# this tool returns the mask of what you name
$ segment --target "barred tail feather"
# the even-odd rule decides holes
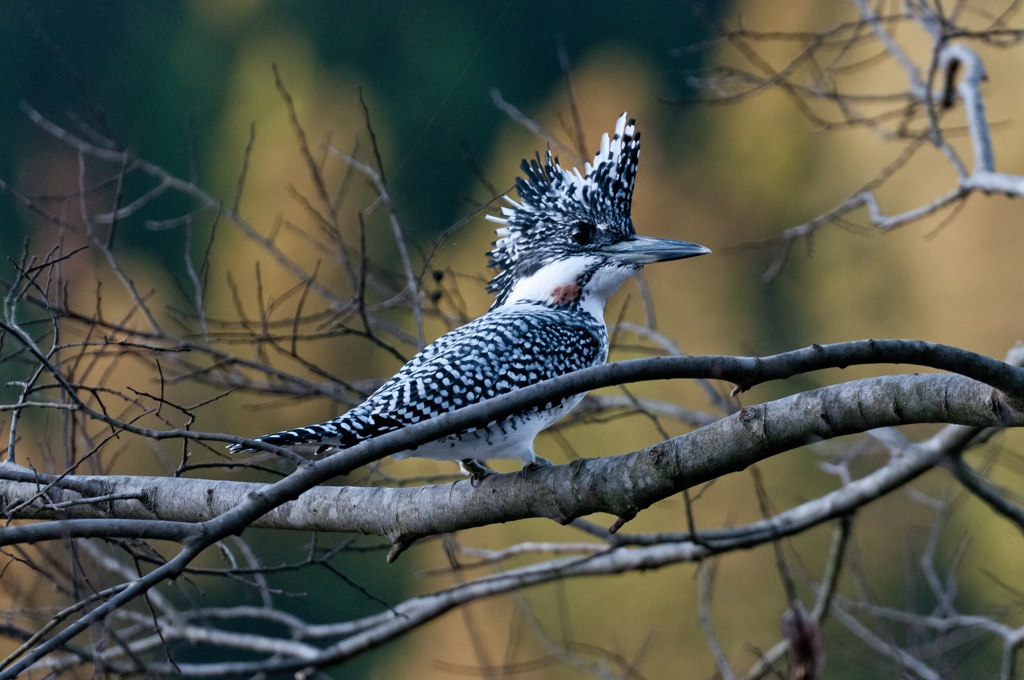
[[[319,444],[328,439],[338,439],[338,430],[327,426],[328,424],[311,425],[257,437],[256,440],[277,446],[290,446],[306,444]],[[227,447],[230,453],[252,453],[260,450],[240,444],[232,444]]]

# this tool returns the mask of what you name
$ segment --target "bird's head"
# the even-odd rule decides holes
[[[557,305],[591,301],[601,304],[630,276],[649,263],[686,258],[711,252],[705,247],[688,242],[637,236],[630,213],[639,152],[639,134],[625,113],[617,120],[614,135],[604,134],[593,163],[584,163],[584,172],[563,169],[549,149],[544,157],[522,162],[524,176],[517,179],[518,202],[505,197],[511,206],[502,208],[502,215],[487,218],[502,225],[490,256],[490,266],[500,269],[487,288],[497,296],[492,309],[524,299]]]

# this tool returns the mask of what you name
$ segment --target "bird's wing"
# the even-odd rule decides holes
[[[528,304],[524,310],[497,309],[446,334],[423,349],[364,402],[331,421],[297,428],[259,437],[261,441],[281,446],[304,444],[322,444],[340,448],[347,448],[367,439],[560,375],[603,362],[608,354],[605,326],[588,316],[549,309],[535,310]],[[247,450],[239,446],[234,451]]]

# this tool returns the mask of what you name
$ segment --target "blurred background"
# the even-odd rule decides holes
[[[779,249],[759,244],[832,208],[880,173],[907,145],[861,127],[827,130],[809,119],[785,92],[766,91],[732,105],[698,106],[688,77],[737,58],[726,44],[706,45],[717,22],[769,31],[820,31],[857,16],[845,2],[603,2],[345,3],[241,0],[148,3],[108,0],[90,3],[6,0],[0,7],[0,177],[24,193],[71,196],[78,188],[78,157],[31,122],[25,105],[68,129],[92,128],[230,205],[245,165],[239,211],[261,233],[275,232],[294,259],[313,269],[319,254],[298,234],[313,222],[300,197],[316,193],[271,66],[276,65],[313,151],[334,183],[342,181],[345,165],[322,151],[325,143],[371,164],[374,156],[365,118],[372,122],[391,198],[417,270],[445,272],[436,285],[445,314],[428,318],[426,337],[433,340],[458,317],[477,317],[489,304],[485,253],[494,237],[486,203],[512,188],[519,162],[548,144],[495,104],[504,100],[559,140],[563,165],[574,165],[581,140],[588,158],[622,110],[636,118],[644,143],[632,217],[642,234],[695,241],[715,250],[711,256],[651,268],[645,275],[660,332],[691,354],[768,354],[818,343],[867,338],[911,338],[946,343],[1001,358],[1022,336],[1024,214],[1018,201],[975,197],[962,209],[882,235],[866,227],[862,214],[796,245],[778,277],[763,279]],[[696,621],[695,567],[685,565],[652,573],[565,583],[472,605],[332,672],[335,677],[500,677],[485,668],[505,665],[530,678],[576,677],[581,672],[551,659],[533,628],[622,660],[642,677],[713,677],[714,665]],[[971,547],[956,565],[962,611],[986,612],[1005,607],[1020,626],[1024,556],[1019,533],[970,498],[962,498],[941,537],[940,564],[950,569],[965,542]],[[917,563],[936,513],[901,490],[858,515],[853,551],[860,575],[880,603],[927,612],[930,604]],[[716,573],[715,624],[729,658],[743,669],[776,641],[785,598],[769,548],[723,558]],[[194,208],[185,196],[166,196],[117,228],[117,255],[142,288],[173,307],[186,287],[181,252],[200,252],[214,229],[211,219],[190,244],[181,229],[145,227]],[[269,299],[295,285],[251,240],[225,227],[211,245],[208,311],[214,317],[257,312],[257,284]],[[365,590],[390,603],[451,582],[439,541],[419,545],[385,569],[380,553],[343,557],[339,567]],[[1024,135],[1020,120],[1024,49],[982,49],[990,77],[986,92],[1000,171],[1024,173]],[[195,428],[255,435],[338,413],[337,401],[262,401],[239,394],[202,412]],[[537,452],[553,460],[627,452],[659,440],[659,428],[640,417],[587,424],[540,440]],[[282,606],[316,622],[379,610],[379,603],[324,573],[282,574]],[[770,460],[762,470],[774,504],[784,509],[837,485],[818,463],[842,454],[847,443],[831,442]],[[929,202],[951,188],[954,176],[937,155],[916,158],[878,192],[884,211],[894,213]],[[0,272],[12,275],[6,258],[49,251],[58,233],[10,197],[0,201]],[[751,479],[742,473],[714,484],[695,506],[698,527],[740,525],[760,517]],[[398,366],[396,358],[340,342],[316,347],[317,362],[348,381],[386,377]],[[130,302],[98,257],[78,260],[69,276],[69,297],[86,305],[102,283],[105,313],[115,319]],[[522,540],[583,540],[571,530],[538,520],[465,533],[463,544],[497,549]],[[887,674],[841,626],[829,621],[830,678],[868,678]],[[1012,489],[1024,489],[1018,437],[1006,437],[990,450],[993,480]],[[820,577],[830,533],[824,526],[793,541],[803,584]],[[252,542],[267,565],[300,560],[308,537],[252,532]],[[737,404],[755,403],[831,381],[878,373],[867,369],[808,376],[742,394]],[[400,272],[397,249],[385,214],[368,216],[365,237],[371,259]],[[683,502],[673,498],[641,514],[631,530],[684,530]],[[647,323],[642,287],[629,283],[610,304],[607,319]],[[111,466],[121,473],[165,474],[166,451],[123,452]],[[635,392],[710,411],[705,394],[695,386],[639,386]],[[901,70],[881,68],[850,77],[849,87],[890,92],[906,87]],[[999,649],[966,643],[955,675],[990,672]],[[254,596],[243,587],[220,585],[203,593],[204,602],[240,603]],[[374,198],[371,190],[355,181],[345,229],[357,230],[357,211]],[[914,487],[937,498],[949,491],[947,475],[934,471]],[[411,461],[392,468],[394,474],[450,471]],[[914,58],[927,56],[925,35],[903,34]],[[110,367],[113,381],[144,380],[126,366]],[[342,272],[324,270],[321,280],[341,286]],[[412,319],[395,314],[395,323],[413,333]],[[794,46],[761,45],[767,57]],[[626,341],[614,359],[637,355]],[[74,223],[78,199],[62,205]],[[1001,11],[995,2],[982,4],[979,13]],[[574,96],[583,139],[573,124]],[[666,421],[669,435],[686,429]],[[294,300],[277,311],[286,320]]]

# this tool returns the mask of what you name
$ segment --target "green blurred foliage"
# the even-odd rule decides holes
[[[645,4],[641,10],[610,1],[565,3],[492,1],[465,3],[263,2],[254,1],[137,3],[129,1],[75,2],[11,0],[0,5],[0,130],[0,177],[11,178],[37,138],[18,106],[21,101],[59,120],[70,111],[102,131],[104,118],[117,139],[144,157],[187,177],[192,158],[202,171],[222,160],[213,157],[239,51],[262,36],[293,34],[302,43],[311,62],[300,65],[305,69],[343,72],[372,95],[373,124],[388,132],[387,146],[395,150],[395,161],[387,169],[396,203],[410,229],[428,239],[461,216],[465,209],[453,198],[469,192],[474,179],[464,154],[480,157],[507,118],[492,105],[489,92],[493,87],[525,111],[533,110],[563,84],[557,51],[562,44],[573,63],[596,49],[613,46],[638,55],[655,67],[665,99],[677,99],[686,90],[679,71],[695,66],[696,60],[679,58],[674,51],[698,40],[702,29],[692,6],[670,1]],[[24,225],[6,201],[0,214],[0,249],[15,252],[24,233]],[[161,252],[166,236],[128,234],[124,237],[135,247]],[[263,88],[274,91],[269,59],[262,66]],[[301,74],[284,72],[285,83]],[[88,115],[91,102],[102,115]]]

